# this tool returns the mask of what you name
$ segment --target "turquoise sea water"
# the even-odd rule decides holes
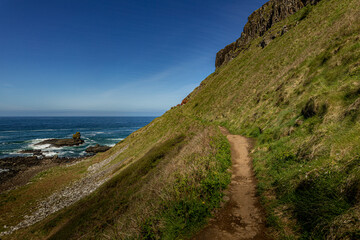
[[[0,117],[0,158],[18,156],[27,154],[20,154],[19,151],[27,149],[41,149],[45,156],[73,157],[86,156],[85,149],[96,144],[113,146],[118,142],[125,138],[133,132],[151,122],[155,117]],[[35,145],[45,139],[56,138],[71,138],[76,131],[81,132],[81,138],[86,142],[80,146],[55,148],[48,145]]]

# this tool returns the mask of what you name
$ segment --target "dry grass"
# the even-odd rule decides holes
[[[147,219],[155,216],[159,210],[160,206],[163,202],[170,202],[174,199],[172,186],[174,186],[177,179],[193,175],[200,172],[206,172],[203,164],[195,161],[200,161],[201,158],[206,159],[210,152],[215,150],[210,148],[210,136],[215,134],[213,129],[205,129],[205,131],[199,133],[192,138],[180,151],[176,156],[170,159],[166,159],[157,166],[156,172],[140,189],[136,195],[132,200],[128,210],[126,213],[121,215],[114,227],[110,226],[105,235],[110,236],[115,236],[121,240],[127,236],[136,236],[141,234],[141,226]]]
[[[274,40],[263,49],[257,46],[261,38],[254,40],[249,49],[213,73],[191,94],[187,104],[170,110],[147,126],[137,131],[111,150],[92,159],[91,163],[99,162],[113,154],[124,145],[129,146],[127,150],[112,161],[110,165],[118,164],[125,159],[124,163],[116,167],[116,177],[97,192],[79,203],[12,237],[25,236],[29,238],[76,238],[81,236],[86,239],[91,237],[106,238],[184,238],[201,226],[219,201],[228,177],[223,168],[226,164],[226,147],[221,140],[217,125],[226,126],[233,134],[241,134],[257,138],[257,145],[253,154],[255,171],[259,180],[258,192],[267,211],[267,219],[276,239],[327,239],[357,237],[358,225],[353,220],[359,217],[359,177],[360,111],[353,107],[359,97],[356,90],[359,86],[360,68],[359,62],[360,56],[360,2],[356,0],[323,0],[318,5],[311,8],[305,18],[296,14],[274,26],[272,30],[280,29],[285,25],[292,26],[288,32]],[[28,199],[36,198],[41,189],[51,186],[49,192],[57,188],[50,181],[65,184],[82,175],[86,164],[72,167],[69,171],[55,170],[66,175],[63,183],[60,175],[50,174],[30,188],[39,190]],[[186,136],[181,148],[172,148],[147,171],[142,171],[142,162],[150,152],[179,135]],[[21,194],[20,200],[9,200],[7,207],[15,208],[25,201],[25,196],[32,191],[24,189],[11,195]],[[303,116],[302,111],[310,98],[314,99],[316,114],[310,117]],[[191,208],[195,214],[190,216],[186,208]],[[132,171],[141,173],[137,178],[132,175]],[[217,156],[222,149],[223,157]]]

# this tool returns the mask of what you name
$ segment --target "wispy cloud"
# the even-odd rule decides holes
[[[202,59],[195,59],[190,61],[175,65],[144,77],[140,77],[131,81],[121,81],[121,79],[112,82],[120,82],[106,89],[99,90],[93,89],[90,90],[85,88],[73,94],[68,94],[61,96],[54,96],[46,101],[53,109],[67,109],[77,111],[86,110],[109,111],[137,111],[145,112],[154,111],[159,112],[164,111],[177,104],[185,97],[199,84],[202,79],[201,74],[197,74],[193,71],[202,63]]]

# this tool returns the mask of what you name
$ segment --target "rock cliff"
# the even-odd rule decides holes
[[[321,0],[270,0],[259,9],[250,15],[242,33],[240,38],[234,42],[228,45],[217,53],[216,56],[215,66],[217,68],[228,62],[232,59],[236,57],[239,53],[247,48],[249,43],[254,39],[263,35],[268,30],[276,23],[295,13],[304,7],[309,4],[313,5],[319,2]],[[261,46],[264,47],[264,44]]]

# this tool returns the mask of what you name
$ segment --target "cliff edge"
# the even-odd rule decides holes
[[[228,45],[216,54],[215,67],[217,68],[228,62],[237,56],[239,53],[248,48],[249,43],[255,38],[260,37],[276,23],[297,12],[309,4],[316,5],[320,0],[271,0],[263,5],[262,7],[254,12],[249,16],[248,21],[244,27],[243,31],[239,39],[232,43]]]

